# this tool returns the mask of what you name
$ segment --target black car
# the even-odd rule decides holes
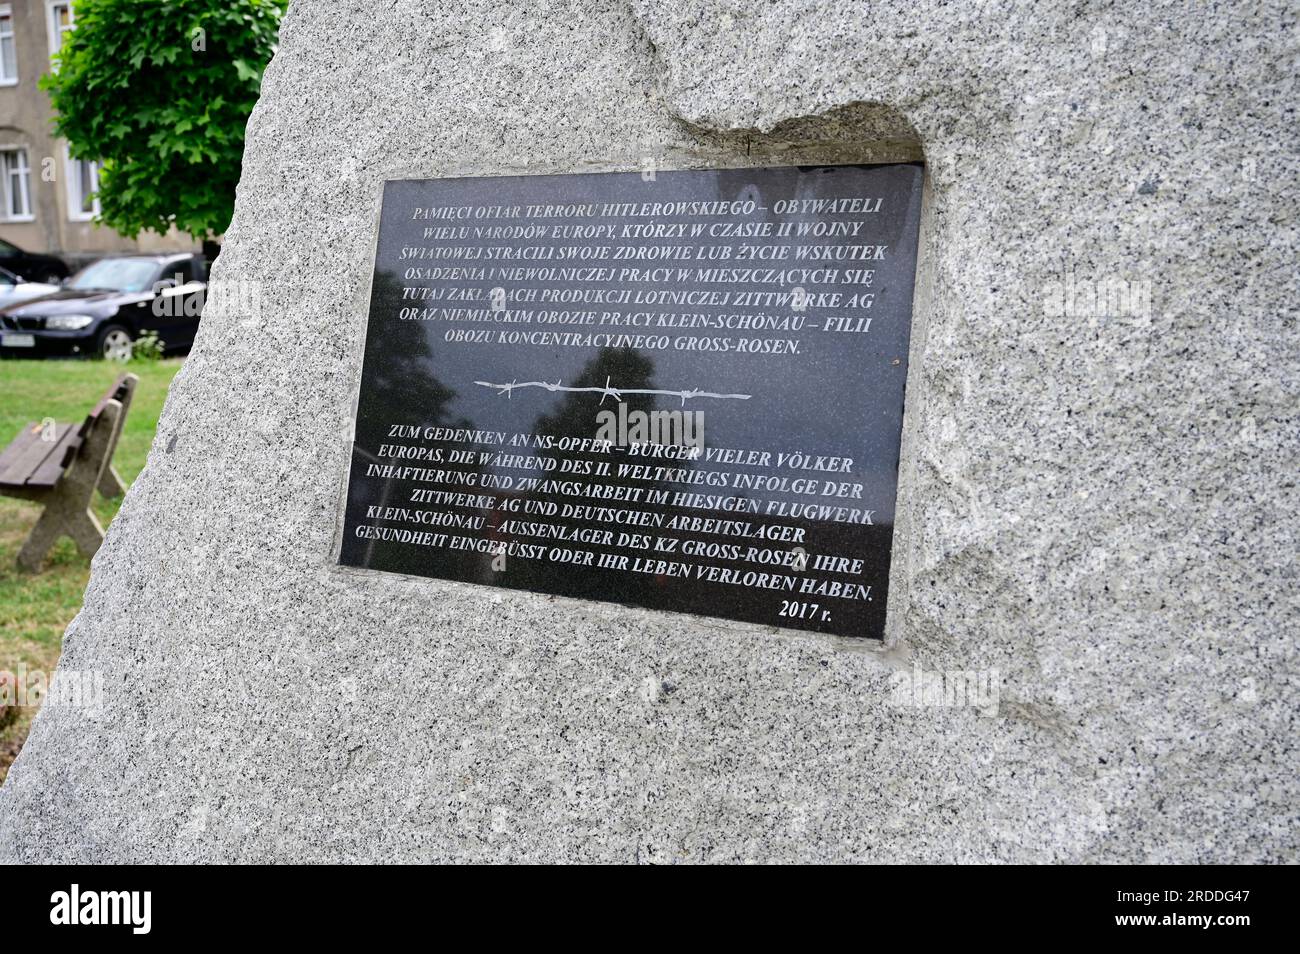
[[[32,282],[56,284],[69,275],[69,269],[64,262],[53,256],[26,252],[7,240],[0,239],[0,266]]]
[[[202,256],[187,253],[163,255],[133,255],[104,258],[82,269],[55,292],[0,311],[0,357],[33,357],[49,355],[90,355],[123,360],[130,357],[134,340],[146,332],[154,331],[167,352],[186,349],[194,342],[206,289],[206,268]]]

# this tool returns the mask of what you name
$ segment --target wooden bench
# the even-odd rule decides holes
[[[43,504],[45,509],[17,556],[19,567],[37,572],[49,550],[62,535],[71,537],[82,554],[93,557],[103,540],[103,529],[89,507],[96,488],[105,496],[120,496],[126,488],[111,462],[139,378],[134,374],[125,374],[115,383],[80,425],[49,422],[29,424],[0,454],[0,495],[30,500]]]

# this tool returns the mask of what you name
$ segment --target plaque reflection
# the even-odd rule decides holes
[[[591,499],[586,492],[597,487],[648,489],[659,485],[618,474],[597,475],[599,464],[617,461],[626,455],[625,447],[615,447],[608,453],[565,453],[547,450],[541,454],[551,465],[544,492],[527,495],[526,513],[541,515],[552,524],[583,530],[583,520],[573,517],[573,501]],[[519,568],[499,574],[500,580],[486,580],[515,588],[538,589],[579,597],[611,599],[624,602],[642,602],[654,579],[643,574],[622,574],[616,589],[603,573],[574,572],[574,566],[538,561],[521,561]],[[657,408],[654,395],[628,394],[616,399],[600,393],[565,393],[555,409],[538,417],[532,427],[533,434],[552,439],[596,437],[598,414],[620,402],[629,411],[648,414]],[[567,384],[575,388],[599,388],[616,381],[621,390],[654,389],[653,361],[634,350],[605,348]],[[627,527],[616,523],[579,543],[609,547]],[[505,515],[495,513],[492,524],[499,528]]]

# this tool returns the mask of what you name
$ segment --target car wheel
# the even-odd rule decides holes
[[[122,362],[130,360],[132,353],[132,338],[129,332],[123,327],[119,325],[109,325],[100,331],[97,341],[97,353],[106,360],[114,360]]]
[[[64,276],[62,276],[55,272],[52,271],[47,273],[44,278],[40,279],[41,283],[53,285],[59,285],[62,281]]]

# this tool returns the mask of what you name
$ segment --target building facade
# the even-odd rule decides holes
[[[173,230],[164,236],[145,231],[135,241],[96,223],[97,164],[71,158],[66,141],[52,135],[54,115],[48,94],[38,87],[39,78],[47,72],[65,34],[75,27],[74,3],[63,0],[0,0],[0,237],[29,251],[56,254],[74,268],[105,254],[132,251],[192,250],[198,246],[191,237]]]

